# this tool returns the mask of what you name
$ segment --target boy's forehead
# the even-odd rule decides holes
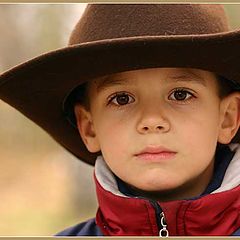
[[[184,81],[185,82],[195,82],[203,85],[206,86],[206,82],[208,77],[211,76],[216,76],[214,73],[198,69],[188,68],[150,68],[152,69],[132,70],[134,71],[121,72],[105,76],[99,78],[94,80],[93,83],[96,87],[97,91],[99,91],[103,89],[113,85],[134,84],[132,80],[137,78],[143,74],[147,77],[148,76],[150,77],[154,75],[154,76],[167,78],[169,81],[178,82]]]

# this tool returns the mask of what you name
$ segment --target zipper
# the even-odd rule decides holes
[[[162,227],[159,232],[159,236],[162,237],[168,237],[169,235],[169,233],[167,229],[167,225],[164,213],[163,212],[159,215],[161,216],[161,220],[159,221],[161,221],[161,225]]]
[[[169,235],[168,228],[167,230],[167,225],[164,213],[160,206],[157,202],[153,201],[150,201],[150,202],[153,206],[155,210],[157,222],[159,232],[159,236],[162,237],[168,237]]]

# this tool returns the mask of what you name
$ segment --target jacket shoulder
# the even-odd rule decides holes
[[[94,218],[92,219],[91,219],[82,223],[80,223],[74,226],[68,228],[56,234],[55,236],[103,236],[103,235],[99,227],[96,225],[95,218]]]
[[[232,235],[233,236],[240,236],[240,228],[236,230]]]

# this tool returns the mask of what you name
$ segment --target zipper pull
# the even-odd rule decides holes
[[[165,216],[163,212],[161,212],[160,217],[160,224],[161,222],[162,229],[160,229],[159,234],[160,237],[168,237],[169,235],[169,233],[167,229],[167,224],[165,218]]]

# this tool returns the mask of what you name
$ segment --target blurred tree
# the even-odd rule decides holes
[[[240,5],[238,4],[227,4],[223,5],[225,6],[226,13],[227,13],[230,24],[231,25],[233,29],[240,28]]]
[[[29,235],[54,234],[59,224],[58,232],[63,227],[77,222],[82,217],[92,216],[96,203],[94,199],[94,191],[92,179],[92,168],[82,163],[69,154],[56,143],[42,130],[11,107],[0,101],[0,151],[1,155],[0,190],[2,202],[0,209],[1,218],[0,225],[0,235]],[[13,66],[45,52],[66,46],[68,37],[74,25],[85,8],[85,4],[5,4],[0,6],[0,30],[2,34],[0,40],[0,67],[1,72]],[[38,223],[40,219],[44,220],[45,225]],[[91,205],[91,208],[85,208]]]
[[[13,64],[13,59],[16,59],[16,56],[23,56],[24,59],[24,49],[22,39],[18,37],[21,35],[21,29],[17,27],[18,21],[17,17],[20,17],[17,13],[17,8],[14,4],[13,6],[9,5],[1,5],[0,12],[1,19],[0,23],[0,27],[2,35],[0,39],[0,52],[1,60],[0,58],[1,66],[1,70],[3,70],[15,64],[15,61]]]

